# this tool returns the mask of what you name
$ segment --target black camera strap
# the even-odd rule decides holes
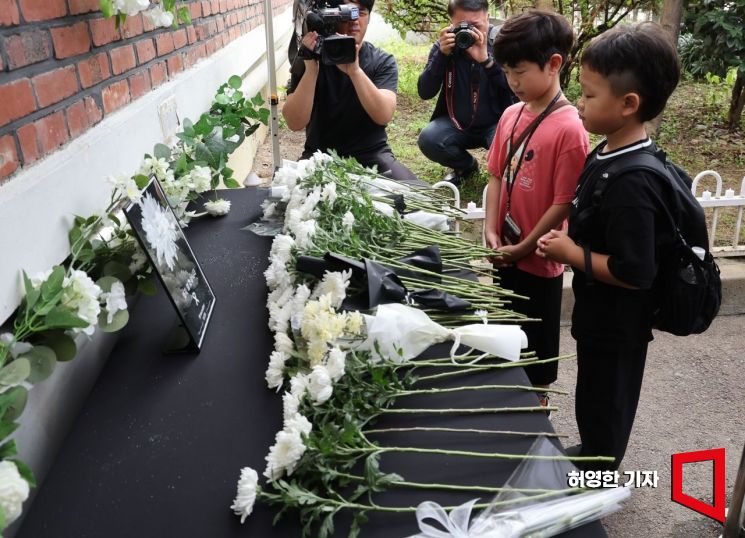
[[[520,109],[513,125],[507,144],[507,156],[502,168],[502,172],[500,177],[505,178],[506,173],[506,190],[507,194],[506,209],[508,214],[510,210],[511,195],[516,179],[523,162],[527,147],[534,133],[542,121],[554,111],[571,104],[567,99],[561,99],[562,93],[560,90],[548,105],[526,128],[514,141],[515,132],[526,105],[525,103]],[[513,171],[512,164],[513,158],[518,151],[520,152],[517,162]]]
[[[463,131],[469,129],[474,123],[479,102],[480,94],[480,66],[478,69],[472,62],[471,67],[470,99],[471,105],[471,116],[469,124],[464,128],[457,119],[455,115],[455,109],[453,103],[453,98],[456,80],[456,75],[455,62],[451,59],[445,73],[446,107],[451,120],[458,130]]]

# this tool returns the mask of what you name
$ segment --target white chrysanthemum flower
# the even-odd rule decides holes
[[[290,190],[294,189],[299,178],[298,170],[289,166],[285,166],[277,170],[274,176],[273,184],[285,186]]]
[[[232,504],[231,508],[237,516],[241,516],[241,525],[252,512],[259,489],[258,484],[258,474],[253,468],[246,467],[241,470],[241,474],[237,486],[237,495]]]
[[[351,212],[347,211],[344,215],[342,221],[343,226],[348,230],[352,230],[355,221],[355,217],[354,216]]]
[[[323,165],[333,161],[333,157],[321,151],[322,150],[318,150],[310,157],[309,161],[317,165]]]
[[[322,194],[320,189],[317,186],[304,200],[300,209],[301,213],[303,219],[315,218],[318,214],[318,205],[322,198]]]
[[[285,364],[289,357],[284,353],[276,351],[273,351],[270,356],[269,363],[265,376],[269,389],[279,389],[282,385],[284,377],[284,370]]]
[[[117,312],[128,309],[127,308],[124,285],[119,281],[113,283],[109,292],[102,292],[101,299],[105,304],[105,309],[107,313],[107,323],[111,324],[114,316]]]
[[[89,323],[88,327],[74,330],[82,332],[90,336],[94,333],[100,311],[100,307],[99,298],[102,292],[101,288],[94,283],[84,271],[76,270],[72,270],[69,275],[63,281],[63,292],[60,302],[61,306],[73,312],[76,316]]]
[[[329,375],[334,382],[336,382],[343,377],[345,371],[346,353],[336,346],[329,351],[326,366]]]
[[[307,349],[307,353],[311,368],[321,364],[328,348],[328,346],[325,340],[314,339],[308,343]]]
[[[292,255],[292,250],[295,246],[295,241],[291,236],[284,234],[279,234],[274,237],[270,252],[270,258],[284,264],[288,263],[291,259]]]
[[[306,417],[298,413],[296,413],[288,419],[285,419],[284,430],[291,433],[293,432],[297,432],[308,437],[312,429],[312,425]]]
[[[212,216],[222,216],[227,214],[230,210],[231,206],[231,202],[223,199],[216,199],[218,200],[209,201],[204,203],[204,209]]]
[[[173,14],[168,11],[163,10],[160,5],[156,5],[153,9],[148,10],[145,14],[150,20],[154,27],[170,27],[173,23]]]
[[[2,507],[4,513],[6,526],[11,523],[21,515],[23,502],[28,498],[29,492],[29,484],[23,479],[14,463],[10,461],[5,460],[0,462],[0,507]]]
[[[297,288],[291,304],[291,320],[293,329],[299,330],[303,323],[305,307],[311,294],[311,290],[304,284],[300,284]]]
[[[141,196],[141,191],[132,177],[125,174],[119,174],[119,175],[107,177],[108,181],[114,186],[114,188],[126,196],[131,202],[138,202]]]
[[[297,374],[291,378],[290,383],[290,391],[300,402],[308,389],[309,379],[308,375],[301,374]]]
[[[322,194],[322,200],[326,201],[332,209],[335,202],[338,197],[336,184],[333,181],[326,184],[323,189]]]
[[[267,284],[270,289],[280,288],[284,289],[292,285],[292,278],[287,270],[285,263],[282,263],[277,260],[273,260],[269,267],[265,270],[264,274]]]
[[[133,16],[148,8],[150,4],[150,0],[114,0],[114,8],[116,13],[123,13],[129,16]]]
[[[285,421],[297,414],[299,410],[300,403],[300,399],[295,395],[290,392],[285,392],[282,397],[283,401],[283,416]]]
[[[184,179],[188,184],[190,190],[198,193],[202,193],[211,189],[211,183],[212,177],[210,168],[203,166],[195,166],[194,169],[189,172]]]
[[[298,462],[305,452],[306,447],[303,443],[299,432],[289,432],[283,430],[277,433],[275,444],[270,448],[270,452],[266,457],[267,465],[264,476],[270,481],[280,478],[285,471],[289,477],[293,473]]]
[[[283,353],[289,356],[294,352],[294,344],[291,338],[284,332],[278,332],[274,334],[275,344],[275,350],[279,352]]]
[[[476,310],[473,314],[481,318],[484,324],[488,324],[488,313],[486,310],[480,309],[482,310]]]
[[[318,365],[313,368],[311,373],[309,376],[308,391],[316,404],[321,404],[329,400],[333,392],[333,385],[328,370],[323,365]]]
[[[166,159],[153,157],[148,157],[143,160],[139,173],[147,176],[154,175],[160,181],[162,182],[172,178],[172,172],[169,168],[169,164]],[[170,170],[171,175],[167,174]]]
[[[174,268],[178,252],[178,248],[176,244],[176,240],[178,236],[176,224],[166,214],[167,208],[162,208],[157,200],[147,193],[142,199],[141,203],[142,215],[142,227],[145,233],[145,237],[149,244],[155,252],[156,256],[156,262],[160,265],[164,264],[170,269]]]
[[[263,217],[264,219],[268,219],[274,215],[276,211],[277,206],[277,202],[270,202],[263,206],[264,214],[263,212]]]
[[[316,289],[316,295],[319,296],[329,295],[330,303],[334,308],[339,308],[346,297],[346,290],[352,275],[352,269],[340,272],[331,272],[327,271],[324,275],[323,279]]]
[[[316,221],[311,219],[300,222],[294,231],[296,236],[297,247],[302,251],[306,251],[313,245],[312,240],[316,233]]]
[[[353,335],[358,335],[361,333],[364,322],[363,316],[357,311],[354,311],[347,314],[346,327],[347,332]]]

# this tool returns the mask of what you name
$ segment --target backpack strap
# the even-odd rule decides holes
[[[490,25],[488,31],[487,39],[488,51],[492,51],[493,49],[494,43],[501,27]]]

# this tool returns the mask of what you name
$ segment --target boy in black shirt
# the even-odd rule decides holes
[[[654,152],[656,148],[645,132],[644,123],[660,114],[679,80],[679,63],[676,50],[661,27],[653,22],[614,28],[594,39],[582,56],[580,80],[582,95],[578,104],[579,114],[587,131],[607,136],[588,157],[578,185],[567,234],[553,230],[538,240],[537,255],[572,265],[574,270],[573,287],[575,303],[572,319],[572,335],[577,341],[578,370],[576,392],[576,416],[582,444],[569,450],[569,454],[585,456],[614,456],[616,462],[609,464],[590,463],[585,467],[616,470],[625,453],[638,403],[657,292],[655,280],[659,264],[671,242],[669,223],[654,193],[665,199],[665,186],[657,176],[641,172],[631,172],[610,178],[599,202],[593,198],[597,183],[602,180],[611,163],[633,152]]]

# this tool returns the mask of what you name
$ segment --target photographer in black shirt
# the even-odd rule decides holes
[[[304,64],[293,68],[283,115],[289,128],[294,131],[306,128],[306,142],[302,158],[307,158],[316,151],[335,150],[342,157],[353,157],[366,167],[377,166],[379,172],[396,180],[421,183],[411,171],[396,160],[387,142],[385,127],[391,120],[396,109],[398,74],[397,66],[393,56],[364,41],[374,0],[346,0],[345,3],[359,6],[359,19],[339,23],[338,33],[355,37],[357,55],[354,63],[327,65],[317,59],[296,59]],[[303,36],[302,44],[306,49],[315,50],[319,37],[318,33],[311,31]]]
[[[418,79],[418,93],[421,98],[427,100],[439,95],[430,123],[421,131],[418,142],[422,153],[431,160],[455,170],[444,179],[457,183],[478,170],[478,161],[466,150],[480,147],[489,148],[494,137],[496,126],[504,109],[516,102],[500,66],[496,64],[491,54],[492,45],[498,29],[489,24],[487,0],[450,0],[447,8],[452,24],[440,31],[438,40],[431,49],[426,67]]]

